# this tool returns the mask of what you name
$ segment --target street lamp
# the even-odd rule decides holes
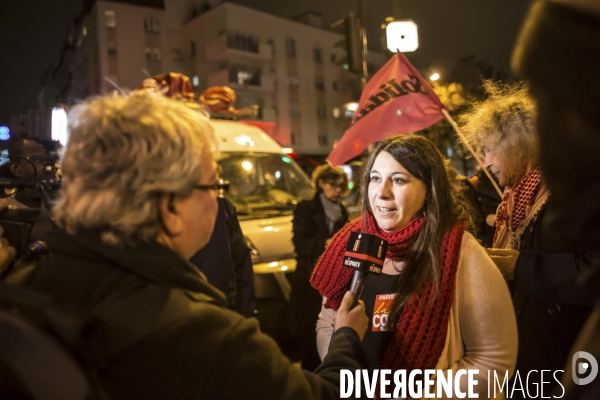
[[[382,29],[384,33],[384,48],[393,53],[400,51],[404,53],[408,52],[412,52],[418,49],[419,45],[417,24],[412,20],[408,19],[404,20],[397,20],[389,16],[382,25]]]
[[[351,111],[356,111],[358,108],[359,104],[356,102],[350,102],[345,104],[344,103],[344,107],[348,110]]]
[[[432,81],[435,81],[439,80],[440,76],[438,73],[433,73],[430,77],[429,79]]]

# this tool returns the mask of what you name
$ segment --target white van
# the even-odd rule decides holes
[[[255,275],[255,287],[261,330],[269,332],[277,328],[278,314],[289,299],[291,286],[287,277],[295,270],[296,264],[292,235],[292,221],[294,208],[299,201],[313,198],[315,191],[309,178],[292,158],[283,153],[281,146],[261,129],[244,123],[224,120],[210,120],[220,143],[220,155],[218,161],[221,178],[230,181],[228,196],[235,205],[242,230],[247,239],[251,250]]]

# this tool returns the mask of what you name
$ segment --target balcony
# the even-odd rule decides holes
[[[274,78],[269,74],[262,74],[261,72],[242,69],[234,67],[230,67],[229,69],[225,69],[211,75],[207,79],[207,86],[228,86],[236,91],[243,90],[272,93],[274,90]]]
[[[222,62],[233,58],[240,59],[251,59],[263,61],[272,61],[272,49],[270,44],[259,42],[257,38],[249,35],[244,35],[233,33],[225,33],[205,44],[205,48],[206,60],[210,62]]]

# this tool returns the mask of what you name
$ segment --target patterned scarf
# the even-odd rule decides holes
[[[449,312],[452,304],[463,233],[466,227],[461,222],[443,234],[441,246],[439,264],[441,275],[441,279],[436,297],[435,282],[428,282],[419,294],[409,298],[395,327],[394,338],[391,342],[383,361],[382,368],[409,370],[435,368],[444,347],[448,328]],[[397,232],[383,232],[369,212],[361,219],[357,219],[348,224],[334,236],[332,241],[320,259],[311,278],[311,285],[327,298],[325,307],[337,310],[345,293],[349,287],[353,269],[343,267],[343,256],[351,232],[367,232],[378,236],[388,241],[388,251],[385,257],[394,260],[403,260],[416,239],[425,221],[424,217],[416,217],[406,226]]]
[[[493,241],[493,248],[511,248],[516,250],[520,249],[522,237],[525,229],[535,217],[547,200],[550,192],[542,182],[541,169],[538,167],[530,170],[526,168],[521,172],[513,185],[505,188],[502,202],[498,208],[496,218],[496,228]]]

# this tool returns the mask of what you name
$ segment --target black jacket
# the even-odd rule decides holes
[[[102,243],[98,232],[89,231],[71,235],[61,232],[54,233],[48,242],[53,254],[35,269],[26,286],[51,295],[60,303],[83,309],[90,321],[75,339],[73,349],[89,368],[96,370],[99,378],[109,395],[119,399],[308,399],[331,399],[339,397],[340,368],[351,369],[366,368],[365,356],[357,333],[349,328],[339,329],[332,342],[329,354],[315,375],[306,373],[295,367],[282,354],[273,340],[259,331],[256,320],[243,318],[238,314],[225,308],[225,297],[207,282],[195,268],[170,249],[156,242],[118,249]]]
[[[307,319],[307,323],[315,323],[321,307],[321,295],[310,285],[309,280],[318,259],[325,250],[325,242],[343,227],[347,223],[349,215],[343,204],[341,217],[334,226],[333,233],[330,234],[326,221],[325,212],[320,197],[320,193],[316,193],[312,200],[301,201],[297,206],[294,212],[293,225],[293,242],[297,256],[297,263],[292,284],[291,303],[295,316],[301,319]]]
[[[515,294],[514,298],[519,332],[519,347],[517,367],[521,375],[531,370],[564,370],[570,350],[582,326],[589,315],[594,304],[594,297],[591,292],[580,284],[579,277],[589,271],[593,259],[592,255],[568,244],[558,231],[548,227],[546,222],[547,214],[545,205],[536,220],[529,225],[524,234],[519,256],[515,270]]]
[[[210,284],[222,291],[227,297],[227,306],[245,316],[254,316],[255,304],[254,279],[252,262],[250,252],[238,221],[234,205],[228,199],[218,198],[219,207],[214,229],[208,244],[188,260],[193,264],[205,275]]]

